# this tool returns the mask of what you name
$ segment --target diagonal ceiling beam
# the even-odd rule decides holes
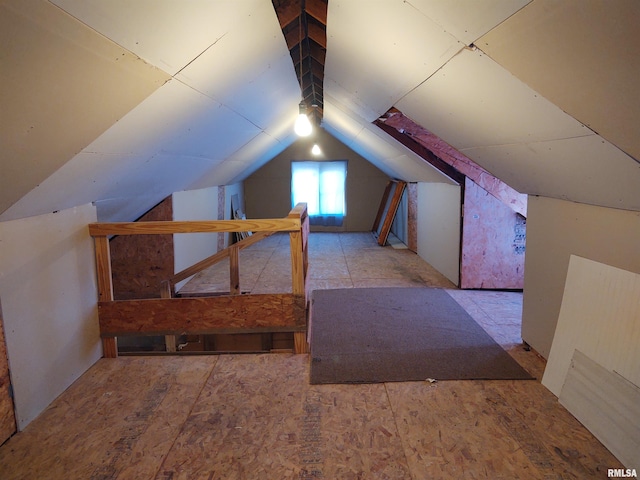
[[[526,195],[521,194],[503,182],[462,153],[394,108],[392,108],[373,123],[406,146],[442,172],[459,183],[463,182],[463,177],[466,176],[514,211],[526,217],[527,213]]]

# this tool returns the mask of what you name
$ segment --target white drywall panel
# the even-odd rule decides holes
[[[176,80],[172,79],[163,85],[84,149],[84,153],[131,154],[149,156],[161,150],[165,144],[178,135],[185,135],[193,123],[201,120],[207,109],[214,109],[219,107],[220,103],[211,99]]]
[[[427,162],[376,126],[367,122],[352,111],[345,110],[343,106],[336,104],[333,98],[329,96],[329,101],[325,103],[323,126],[326,131],[370,162],[389,176],[407,181],[415,181],[453,183],[449,178],[442,174]]]
[[[266,0],[200,0],[185,2],[178,2],[171,0],[136,1],[124,0],[52,0],[52,2],[105,36],[154,65],[173,75],[183,68],[194,58],[213,45],[239,23],[244,22],[254,9]]]
[[[574,351],[578,350],[595,362],[610,371],[615,372],[635,385],[640,387],[640,293],[640,274],[617,268],[574,255],[571,255],[560,311],[551,349],[542,382],[550,391],[559,396],[569,368]]]
[[[289,143],[281,142],[275,138],[263,132],[261,132],[220,164],[215,165],[197,179],[188,189],[196,189],[219,185],[225,185],[239,181],[248,176],[277,155],[289,145]]]
[[[356,139],[364,129],[364,123],[361,123],[351,115],[348,115],[334,104],[329,108],[325,102],[325,111],[323,123],[324,130],[345,145],[366,159],[390,177],[399,178],[399,173],[387,165],[382,156],[377,156],[375,150],[373,153],[370,145],[365,145],[360,141],[356,141]]]
[[[463,153],[519,192],[614,208],[633,210],[640,210],[640,164],[598,135],[592,135],[539,142],[533,142],[463,149]]]
[[[394,176],[404,181],[417,182],[428,182],[455,183],[409,149],[388,135],[377,126],[369,124],[358,135],[356,142],[362,150],[368,151],[368,155],[362,155],[366,158],[376,158],[395,174]]]
[[[161,87],[58,170],[41,183],[0,216],[0,220],[7,220],[69,208],[81,204],[120,198],[132,199],[142,192],[150,200],[140,199],[142,213],[175,191],[184,189],[242,146],[260,132],[255,126],[217,102],[175,80]],[[119,213],[114,211],[108,216],[123,221],[134,220],[128,217],[128,209]]]
[[[453,146],[460,149],[483,146],[533,142],[589,135],[594,133],[533,90],[487,56],[478,50],[464,49],[430,78],[395,104],[403,113]]]
[[[0,177],[0,214],[74,156],[167,80],[167,74],[143,62],[139,58],[77,21],[55,6],[45,1],[1,2],[0,7],[0,40],[2,55],[0,107],[2,111],[0,118],[0,148],[3,152],[2,173]]]
[[[419,256],[430,264],[455,284],[459,285],[461,201],[461,191],[459,186],[436,183],[418,183],[417,188],[417,252]]]
[[[338,101],[325,91],[324,98],[323,120],[322,125],[324,129],[350,148],[353,148],[354,140],[363,129],[366,121],[344,106],[339,104]]]
[[[173,213],[173,221],[199,220],[218,220],[218,186],[202,189],[176,192],[172,195]],[[190,266],[217,252],[218,238],[218,233],[191,233],[187,234],[173,234],[174,254],[174,271],[177,273]],[[188,280],[176,284],[176,290],[180,289]]]
[[[97,313],[97,291],[93,239],[89,236],[87,224],[96,221],[96,207],[85,205],[56,213],[0,223],[0,292],[8,353],[18,425],[21,430],[47,407],[50,403],[102,356]]]
[[[503,21],[532,0],[458,0],[454,1],[432,0],[408,0],[410,4],[423,14],[433,20],[445,30],[468,46],[481,36]]]
[[[215,166],[211,170],[196,181],[190,188],[204,188],[205,185],[224,185],[235,182],[240,181],[250,175],[255,170],[272,158],[265,159],[260,159],[253,162],[233,161],[229,160]],[[282,150],[278,149],[276,154]]]
[[[640,138],[637,133],[640,122],[640,95],[636,94],[640,73],[640,28],[640,3],[634,0],[604,1],[543,1],[535,0],[479,40],[477,45],[510,72],[568,113],[635,158],[640,160]]]
[[[271,1],[262,1],[241,24],[230,30],[218,41],[177,74],[176,78],[197,90],[217,100],[262,129],[267,128],[271,123],[278,121],[300,103],[300,90],[289,52]]]
[[[228,185],[224,186],[225,200],[224,211],[219,213],[220,218],[227,220],[232,219],[232,207],[231,200],[234,195],[238,196],[239,205],[236,208],[240,207],[243,212],[246,212],[246,209],[244,205],[244,190],[243,183],[236,183]]]
[[[126,197],[112,198],[93,202],[97,209],[98,221],[103,222],[133,221],[141,217],[153,207],[159,203],[156,195],[151,196],[142,194],[134,197]]]
[[[187,124],[187,131],[178,132],[163,147],[163,152],[183,156],[190,156],[207,158],[213,160],[222,161],[248,142],[260,132],[258,128],[243,117],[238,115],[223,105],[214,105],[211,100],[203,96],[201,105],[193,106],[192,115]]]
[[[640,256],[637,251],[640,240],[640,212],[599,207],[543,197],[529,196],[528,207],[522,327],[522,338],[544,357],[548,359],[558,319],[570,257],[576,255],[632,272],[640,273]]]
[[[325,66],[324,91],[341,103],[370,122],[389,109],[400,98],[427,78],[460,49],[463,45],[441,27],[418,11],[408,2],[400,0],[333,0],[328,4],[327,25],[327,54]],[[362,68],[355,68],[355,61]]]

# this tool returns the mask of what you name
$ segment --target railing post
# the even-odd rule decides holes
[[[109,242],[107,236],[97,236],[94,238],[96,265],[99,301],[114,301],[112,277],[110,253]],[[117,345],[117,341],[116,337],[102,338],[103,350],[103,356],[106,358],[115,358],[118,356]]]
[[[300,231],[290,232],[291,265],[292,263],[292,292],[294,295],[298,295],[305,296],[304,271],[302,232]]]
[[[292,293],[297,296],[303,299],[306,313],[307,308],[306,283],[306,272],[307,268],[306,253],[308,221],[306,209],[306,205],[302,205],[303,209],[298,206],[289,214],[289,218],[295,217],[300,218],[301,224],[300,229],[295,231],[290,232],[290,240],[292,275]],[[308,353],[309,350],[306,336],[306,332],[294,332],[294,353]]]
[[[176,335],[165,335],[165,348],[166,352],[173,353],[177,351],[176,346]],[[161,298],[172,298],[173,295],[171,282],[168,280],[162,281],[161,293]]]
[[[229,255],[230,281],[230,295],[236,295],[240,294],[240,285],[239,262],[239,247],[231,245]]]

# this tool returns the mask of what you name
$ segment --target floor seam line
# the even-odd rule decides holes
[[[219,361],[219,357],[217,355],[214,363],[209,374],[204,381],[198,393],[195,397],[194,401],[189,410],[182,425],[178,431],[169,448],[168,448],[165,456],[160,463],[157,471],[153,478],[157,478],[161,471],[162,471],[166,461],[172,451],[173,450],[178,439],[182,433],[186,425],[194,410],[195,406],[198,402],[201,397],[203,392],[209,381],[213,375]]]
[[[388,383],[383,383],[388,405],[392,415],[396,432],[398,436],[402,450],[402,454],[405,460],[405,464],[410,475],[412,480],[417,480],[413,474],[407,455],[405,445],[398,424],[397,413],[394,409],[391,400],[388,388]]]

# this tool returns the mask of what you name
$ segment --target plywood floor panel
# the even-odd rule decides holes
[[[305,380],[308,370],[306,357],[298,355],[234,355],[221,358],[162,467],[158,478],[209,478],[217,479],[246,478],[406,478],[409,474],[400,440],[388,402],[384,385],[361,385],[356,388],[310,386]]]
[[[311,288],[338,288],[368,286],[430,285],[445,288],[538,381],[498,381],[416,382],[367,385],[309,385],[309,356],[285,354],[159,357],[125,357],[101,360],[68,389],[35,421],[0,447],[0,478],[7,479],[217,479],[451,479],[605,479],[607,469],[623,466],[576,420],[540,382],[546,362],[534,352],[526,350],[520,342],[521,293],[513,292],[483,292],[455,290],[450,282],[410,252],[373,245],[379,263],[356,260],[371,277],[358,277],[358,271],[349,269],[348,279],[327,269],[311,281]],[[374,241],[370,233],[309,236],[312,255],[341,255],[348,265],[352,255],[367,256]],[[275,258],[289,266],[288,254],[274,257],[276,248],[288,251],[288,236],[270,236],[254,259]],[[405,271],[406,277],[389,275],[389,264]],[[275,283],[256,281],[256,288],[273,288]]]
[[[116,359],[102,359],[68,389],[22,432],[10,439],[0,450],[0,479],[28,479],[153,478],[164,458],[172,447],[175,438],[218,358],[211,357],[167,357],[163,358],[127,357]]]

